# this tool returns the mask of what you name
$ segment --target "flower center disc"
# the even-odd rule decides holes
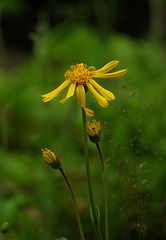
[[[74,83],[74,84],[85,85],[86,85],[86,84],[92,77],[94,69],[94,67],[87,67],[87,65],[82,63],[80,64],[72,65],[70,68],[70,70],[67,70],[65,74],[66,79],[67,79]]]

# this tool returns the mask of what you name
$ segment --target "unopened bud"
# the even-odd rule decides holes
[[[87,133],[90,139],[93,143],[98,143],[100,141],[101,135],[101,129],[99,120],[98,123],[95,119],[91,122],[93,123],[89,123],[89,121],[86,125]]]
[[[43,153],[43,156],[48,165],[49,165],[53,168],[55,169],[59,169],[61,166],[62,162],[61,160],[55,153],[50,150],[46,148],[44,149],[46,150],[42,149],[41,149]]]

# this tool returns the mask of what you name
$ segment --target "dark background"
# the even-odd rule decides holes
[[[106,33],[113,30],[114,31],[123,33],[127,34],[132,37],[139,38],[146,37],[149,32],[151,21],[150,17],[150,13],[151,1],[144,0],[136,1],[129,0],[123,1],[124,0],[110,1],[102,1],[102,5],[99,1],[90,1],[86,0],[82,2],[80,1],[63,1],[45,0],[37,1],[29,0],[20,1],[20,8],[17,13],[16,9],[13,13],[5,12],[4,13],[2,8],[2,16],[1,23],[3,36],[7,47],[17,48],[28,52],[32,50],[32,42],[28,38],[28,34],[35,31],[37,23],[41,16],[47,18],[50,27],[53,27],[59,24],[63,23],[67,23],[71,21],[75,22],[79,24],[83,23],[91,26]],[[65,9],[68,5],[72,6],[73,16],[70,16],[70,13]],[[106,21],[106,26],[100,26],[99,21],[99,17]],[[84,5],[85,14],[80,14],[82,10],[82,5]],[[94,9],[94,4],[96,6]]]

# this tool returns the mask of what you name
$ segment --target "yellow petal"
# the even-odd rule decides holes
[[[94,116],[94,111],[91,110],[87,108],[85,108],[86,102],[85,89],[83,85],[78,85],[76,89],[77,93],[77,98],[78,102],[84,110],[87,116],[90,117]]]
[[[71,81],[69,80],[65,80],[59,87],[49,93],[42,95],[41,96],[45,99],[42,99],[43,102],[47,102],[58,96],[63,89],[69,85]]]
[[[86,99],[85,94],[85,90],[83,85],[78,85],[76,89],[77,93],[77,100],[78,102],[81,106],[82,107],[85,109]]]
[[[101,96],[98,92],[97,94],[97,92],[90,83],[88,83],[86,84],[88,88],[92,93],[98,102],[102,107],[107,108],[108,106],[108,102],[106,98]]]
[[[94,115],[94,111],[87,108],[84,108],[84,110],[87,116],[89,117],[93,117]]]
[[[116,72],[104,74],[105,73],[98,73],[94,72],[93,77],[100,78],[115,78],[119,77],[123,75],[127,72],[127,69],[123,69],[125,70],[121,70]]]
[[[75,89],[76,85],[77,84],[71,83],[70,87],[69,88],[67,93],[66,98],[63,99],[59,102],[63,104],[64,104],[68,98],[72,97],[74,94]]]
[[[113,60],[115,61],[112,61],[108,63],[101,68],[95,71],[95,73],[105,73],[110,71],[111,70],[119,64],[119,61],[117,60]]]
[[[94,87],[98,89],[98,90],[102,95],[103,96],[108,100],[111,101],[115,99],[115,97],[113,93],[107,90],[102,87],[92,79],[91,78],[90,82]]]

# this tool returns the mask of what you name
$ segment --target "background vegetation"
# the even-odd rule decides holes
[[[115,94],[116,100],[110,103],[108,109],[102,109],[91,95],[87,92],[87,106],[95,111],[95,118],[102,122],[102,136],[101,145],[105,159],[110,158],[107,173],[109,183],[110,239],[139,239],[140,231],[145,239],[166,239],[166,233],[164,227],[166,223],[165,197],[166,149],[166,124],[165,99],[166,85],[165,32],[164,25],[166,17],[164,11],[165,1],[144,1],[141,12],[128,1],[125,9],[122,1],[95,1],[55,2],[51,1],[48,9],[44,0],[34,6],[22,0],[6,1],[0,3],[1,22],[0,41],[1,58],[0,73],[0,226],[5,220],[11,224],[5,239],[33,239],[38,240],[57,239],[63,236],[68,239],[79,240],[79,235],[70,197],[64,182],[59,173],[48,167],[45,163],[40,149],[46,147],[55,151],[63,161],[63,165],[75,189],[86,238],[95,240],[92,225],[89,218],[89,200],[87,194],[86,178],[83,153],[81,110],[74,96],[63,106],[59,102],[65,95],[65,91],[56,99],[48,103],[42,103],[40,95],[55,89],[64,79],[64,74],[71,64],[83,62],[99,68],[111,60],[120,60],[119,69],[128,68],[128,73],[121,78],[109,80],[99,80],[100,84]],[[93,180],[96,202],[101,211],[101,224],[103,224],[103,191],[101,170],[95,147],[89,142]],[[25,23],[26,16],[28,20],[24,32],[20,19]],[[28,9],[32,9],[32,19],[28,13]],[[143,14],[142,20],[138,21],[139,14]],[[20,25],[10,23],[18,20]]]

